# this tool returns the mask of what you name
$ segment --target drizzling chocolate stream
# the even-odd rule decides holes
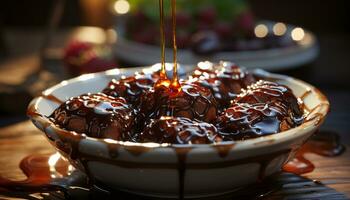
[[[177,93],[181,88],[178,78],[177,69],[177,54],[176,33],[176,0],[171,0],[171,4],[172,26],[172,31],[173,53],[173,78],[170,82],[166,74],[165,67],[165,40],[164,25],[165,27],[164,20],[164,0],[159,0],[160,14],[160,23],[161,45],[161,63],[160,80],[156,84],[156,86],[161,85],[169,87],[171,92]],[[184,199],[185,178],[186,164],[186,159],[188,152],[191,150],[186,148],[184,149],[178,149],[176,152],[178,156],[178,167],[179,195],[179,199]]]
[[[160,80],[165,80],[167,79],[165,65],[165,42],[164,21],[164,2],[163,0],[159,0],[159,6],[160,24],[160,29],[161,47],[161,65],[160,76]]]
[[[180,85],[178,77],[177,68],[177,51],[176,34],[176,0],[171,0],[172,19],[172,31],[173,49],[173,79],[171,83],[171,87],[174,89],[179,90],[181,86]]]
[[[164,86],[170,89],[170,91],[176,94],[181,88],[181,86],[179,82],[177,71],[177,54],[176,33],[176,0],[171,0],[171,4],[172,24],[172,32],[173,54],[173,76],[172,80],[169,79],[166,73],[165,58],[165,47],[166,43],[165,39],[165,35],[164,26],[165,28],[164,19],[164,0],[159,0],[159,4],[160,26],[160,33],[161,43],[160,48],[161,46],[161,64],[160,77],[158,81],[156,82],[155,87],[159,87]]]

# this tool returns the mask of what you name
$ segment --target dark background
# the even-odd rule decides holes
[[[349,1],[345,0],[266,0],[262,1],[258,0],[248,0],[253,10],[257,17],[294,24],[304,27],[318,33],[349,33],[350,29],[349,12]],[[23,0],[7,0],[1,1],[0,8],[0,23],[4,28],[9,27],[23,26],[28,27],[41,27],[45,25],[54,1],[52,0],[37,0],[33,1]],[[65,13],[62,19],[61,26],[94,25],[102,25],[92,23],[85,19],[85,15],[80,2],[84,2],[85,1],[71,0],[66,0]],[[108,0],[98,0],[102,2]]]

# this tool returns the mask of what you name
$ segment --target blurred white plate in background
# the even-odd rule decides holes
[[[300,28],[291,25],[287,25],[287,29],[285,33],[290,37],[296,41],[296,45],[284,47],[259,50],[223,52],[219,52],[209,56],[199,56],[186,49],[178,49],[178,62],[185,64],[194,64],[204,60],[209,60],[212,62],[217,62],[221,60],[232,61],[247,68],[261,68],[267,70],[274,71],[299,67],[312,61],[316,58],[319,52],[319,47],[315,36],[310,32]],[[128,40],[123,35],[123,27],[116,27],[118,35],[115,45],[114,51],[117,57],[127,62],[138,65],[151,65],[160,61],[160,51],[159,47],[152,45],[144,44]],[[257,24],[264,24],[271,32],[276,22],[268,21],[262,21]],[[167,62],[172,62],[172,49],[166,49],[166,58]]]

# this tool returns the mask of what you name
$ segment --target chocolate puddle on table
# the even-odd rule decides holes
[[[341,143],[339,135],[335,132],[331,131],[318,131],[299,149],[294,158],[283,167],[283,171],[290,172],[296,174],[301,174],[308,173],[313,171],[315,167],[312,162],[305,158],[305,154],[310,153],[316,154],[322,156],[328,157],[332,157],[340,155],[345,151],[345,147]]]
[[[20,181],[13,181],[0,176],[0,194],[11,195],[28,195],[33,193],[46,194],[62,195],[62,199],[71,196],[97,195],[106,195],[109,197],[121,195],[121,197],[126,199],[132,197],[142,199],[148,199],[145,197],[136,197],[130,194],[118,191],[112,191],[95,180],[88,182],[86,176],[82,173],[74,169],[70,166],[68,161],[64,160],[58,153],[51,155],[30,155],[24,158],[20,163],[19,167],[28,178]],[[293,159],[283,167],[283,173],[260,181],[256,184],[241,188],[233,193],[229,194],[229,198],[238,198],[256,199],[271,198],[275,195],[282,195],[281,190],[283,186],[292,182],[301,187],[310,187],[311,191],[313,187],[317,187],[320,191],[329,192],[332,190],[333,194],[335,191],[323,185],[320,182],[309,180],[298,175],[313,171],[315,167],[312,162],[305,158],[305,154],[312,153],[322,156],[328,157],[332,157],[340,155],[345,151],[345,147],[341,143],[339,135],[332,131],[319,131],[312,136],[298,151]],[[186,154],[191,149],[184,149],[177,152],[179,156],[178,162],[179,182],[179,198],[183,198],[185,185],[181,185],[184,181],[186,170]],[[256,161],[261,164],[261,171],[265,171],[263,163],[268,159],[261,159]],[[271,158],[278,155],[265,156]],[[222,199],[228,198],[226,194]],[[246,161],[236,161],[239,163]],[[196,166],[187,166],[191,168]],[[260,175],[262,179],[264,175]]]

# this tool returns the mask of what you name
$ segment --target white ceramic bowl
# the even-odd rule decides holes
[[[131,75],[136,69],[131,70],[112,70],[101,73],[83,75],[63,82],[45,91],[42,96],[35,98],[28,107],[28,113],[35,126],[42,130],[50,141],[62,155],[69,159],[74,166],[88,174],[91,178],[112,188],[150,196],[175,197],[183,193],[187,197],[194,197],[223,194],[245,185],[253,183],[267,176],[280,171],[284,163],[293,156],[295,152],[322,123],[329,109],[329,103],[325,96],[316,88],[302,81],[287,76],[272,74],[259,70],[252,71],[259,76],[289,86],[297,97],[302,98],[305,104],[305,110],[309,112],[304,123],[298,127],[276,134],[234,143],[230,142],[216,145],[188,145],[172,146],[149,143],[144,144],[127,142],[121,142],[108,139],[98,139],[82,136],[78,134],[60,129],[53,125],[46,116],[50,115],[60,104],[51,95],[63,101],[70,97],[89,92],[100,92],[112,78],[117,78],[123,75]]]

